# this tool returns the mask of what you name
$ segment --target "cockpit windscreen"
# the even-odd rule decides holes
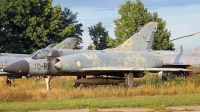
[[[55,57],[59,57],[60,56],[58,51],[56,50],[42,49],[43,50],[39,50],[31,54],[30,57],[32,57],[32,59],[42,59]]]

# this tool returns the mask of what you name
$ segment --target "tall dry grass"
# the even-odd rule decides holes
[[[64,99],[81,98],[92,98],[111,97],[115,98],[120,97],[131,97],[143,95],[168,95],[183,94],[200,93],[200,76],[198,76],[188,77],[186,81],[182,78],[171,79],[168,81],[164,82],[160,82],[156,76],[152,75],[148,75],[143,78],[137,79],[134,80],[134,87],[132,88],[128,88],[124,87],[124,84],[117,85],[101,86],[92,86],[85,88],[81,87],[77,88],[73,88],[73,83],[74,77],[56,77],[51,80],[51,88],[53,88],[49,91],[46,91],[45,85],[44,81],[37,83],[36,82],[34,77],[33,77],[29,79],[16,79],[12,81],[13,85],[12,86],[8,86],[4,85],[4,80],[2,77],[0,80],[0,102],[6,102],[27,101],[60,100]]]

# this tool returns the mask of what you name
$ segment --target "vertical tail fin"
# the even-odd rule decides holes
[[[57,44],[51,44],[45,48],[61,49],[73,49],[73,48],[77,42],[78,40],[78,38],[70,37],[67,38],[61,42],[56,45]]]
[[[67,38],[52,48],[55,49],[73,49],[78,40],[78,38],[73,37],[69,37]]]
[[[158,22],[149,22],[149,23],[144,26],[144,27],[140,29],[138,33],[136,33],[127,40],[122,44],[115,48],[113,49],[117,50],[130,51],[146,51],[150,49],[151,49],[152,44],[154,37],[154,35],[157,29],[157,26]]]

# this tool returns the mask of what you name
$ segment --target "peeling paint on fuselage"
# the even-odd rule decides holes
[[[100,62],[99,57],[95,54],[85,54],[83,55],[87,58],[85,59],[92,60],[92,65],[96,67],[96,66],[100,66]]]
[[[74,54],[74,55],[63,56],[58,59],[62,62],[63,66],[61,71],[71,71],[67,68],[69,67],[65,67],[65,63],[69,63],[69,65],[73,65],[75,62],[73,61],[77,60],[80,61],[81,65],[85,65],[80,67],[78,69],[72,67],[73,70],[77,69],[77,71],[82,68],[102,67],[119,67],[120,70],[120,67],[124,67],[143,68],[147,68],[147,67],[151,68],[158,67],[162,67],[163,65],[163,61],[161,57],[156,54],[154,54],[150,52],[142,52],[122,51],[103,51],[99,51],[97,52],[79,53],[79,55]]]

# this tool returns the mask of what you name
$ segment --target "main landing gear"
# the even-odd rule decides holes
[[[81,83],[75,82],[74,85],[75,88],[79,87]],[[79,79],[86,78],[86,76],[77,76],[77,81]],[[88,84],[83,84],[84,87],[88,86],[86,85]]]

